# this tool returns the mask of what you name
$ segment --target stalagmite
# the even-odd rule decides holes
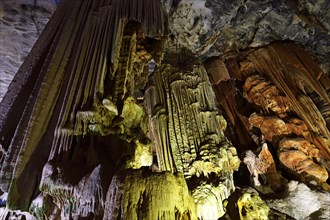
[[[303,1],[285,3],[241,1],[174,0],[62,0],[45,30],[16,75],[0,105],[0,219],[105,219],[164,219],[188,220],[225,219],[291,219],[289,216],[269,207],[261,198],[271,205],[270,198],[283,199],[294,191],[293,178],[320,191],[329,190],[330,147],[330,80],[324,71],[330,70],[325,58],[329,55],[327,41],[323,41],[328,25],[319,20],[325,13],[314,15],[315,10],[325,5],[324,0],[309,4]],[[305,50],[295,42],[281,41],[276,30],[268,24],[272,19],[282,24],[284,14],[289,14],[292,27],[314,32],[312,42],[308,41],[305,49],[315,52],[322,69]],[[18,13],[8,8],[10,0],[0,4],[0,24],[19,24],[7,15]],[[308,218],[313,219],[327,206],[313,198]],[[33,7],[24,1],[21,11],[36,12],[37,0]],[[297,37],[285,31],[285,39],[299,39],[309,33],[298,33]],[[38,28],[34,13],[30,17]],[[22,31],[22,27],[14,26],[13,30]],[[15,49],[10,48],[9,57]]]
[[[270,209],[269,208],[263,200],[257,195],[248,193],[244,193],[237,201],[238,209],[240,215],[240,219],[244,220],[245,219],[261,219],[259,220],[266,219],[264,220],[269,219],[268,217]]]
[[[43,48],[42,54],[46,56],[45,60],[39,59],[36,64],[28,60],[33,66],[32,75],[36,75],[36,83],[26,84],[28,100],[27,104],[23,103],[20,110],[21,117],[14,126],[8,125],[9,118],[2,123],[1,136],[4,154],[0,175],[2,191],[8,192],[7,208],[27,210],[30,206],[33,213],[43,216],[66,219],[75,218],[107,218],[138,219],[148,216],[152,219],[196,219],[195,202],[198,208],[197,214],[202,218],[217,218],[223,214],[222,201],[234,191],[233,171],[237,169],[240,163],[235,149],[224,135],[226,123],[215,105],[215,97],[205,70],[201,64],[181,70],[168,65],[160,65],[162,56],[164,39],[167,33],[167,19],[159,1],[147,0],[138,3],[132,0],[87,1],[75,0],[61,3],[55,24],[58,28],[56,32],[49,29],[42,35],[50,39],[48,48]],[[142,195],[141,203],[128,196],[124,200],[118,199],[130,191],[129,185],[121,191],[114,190],[123,184],[120,180],[124,172],[128,172],[125,178],[134,179],[130,186],[141,189],[146,185],[145,190],[133,192]],[[150,61],[157,63],[156,72],[150,78],[150,82],[145,95],[147,115],[135,96],[145,89],[148,72],[147,66]],[[127,203],[140,208],[138,213],[132,214],[132,207],[118,214],[114,207],[126,207]],[[129,170],[143,167],[150,166],[152,171],[169,171],[173,173],[158,173]],[[168,185],[158,186],[160,180],[173,185],[173,192],[167,192]],[[14,96],[4,98],[4,103],[21,98]],[[186,183],[191,178],[197,178],[197,183],[193,180],[188,191]],[[15,106],[7,105],[3,111],[15,111]],[[210,205],[216,210],[212,213],[206,212]],[[32,185],[26,188],[24,183],[29,179]],[[148,137],[148,133],[155,146],[155,151]],[[168,200],[161,201],[165,194],[169,196]],[[215,197],[206,191],[210,187]],[[37,200],[44,201],[42,206],[38,205]],[[31,76],[27,75],[30,81],[35,81]],[[182,195],[178,198],[176,188]],[[181,172],[174,177],[173,172]],[[148,123],[147,113],[151,117]],[[210,177],[216,175],[215,181]],[[142,92],[138,98],[144,97]]]
[[[173,174],[170,172],[163,172],[153,173],[149,170],[143,170],[128,170],[120,172],[114,176],[108,190],[106,198],[104,220],[111,219],[116,219],[120,220],[129,219],[135,220],[144,219],[153,219],[166,220],[171,219],[176,220],[193,219],[197,219],[194,201],[189,193],[185,180],[182,174]]]
[[[221,220],[230,219],[244,219],[248,220],[253,219],[286,219],[291,220],[295,219],[291,217],[274,209],[271,209],[261,198],[255,190],[250,188],[248,189],[237,190],[225,201],[226,207],[226,215],[219,219]]]

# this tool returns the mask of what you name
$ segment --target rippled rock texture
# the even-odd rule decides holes
[[[149,139],[146,136],[147,121],[142,107],[138,105],[133,97],[135,93],[135,80],[143,71],[143,65],[152,59],[159,60],[159,54],[162,50],[162,38],[167,32],[166,16],[158,2],[148,1],[139,4],[140,10],[132,10],[138,7],[134,1],[65,1],[59,7],[41,36],[17,74],[1,104],[1,156],[0,187],[2,191],[8,193],[6,200],[7,207],[13,209],[28,210],[32,201],[42,192],[43,205],[41,213],[46,216],[52,215],[56,218],[69,218],[74,215],[87,217],[91,212],[98,218],[103,215],[104,197],[113,174],[120,169],[138,168],[152,164],[152,151]],[[93,188],[97,184],[99,188]]]
[[[224,135],[226,123],[215,104],[213,90],[207,74],[201,62],[188,66],[177,62],[174,68],[169,60],[162,60],[166,36],[168,32],[167,16],[158,1],[113,1],[76,1],[63,1],[56,11],[43,33],[16,75],[1,104],[1,155],[0,188],[6,196],[5,202],[8,209],[29,210],[39,218],[51,217],[57,219],[85,218],[104,219],[139,219],[143,218],[160,219],[190,219],[216,217],[224,214],[222,203],[234,190],[233,171],[237,170],[240,162],[235,149]],[[127,185],[127,178],[137,181]],[[218,212],[207,213],[210,207]],[[216,200],[208,202],[214,193]],[[148,69],[157,64],[153,72]],[[196,179],[187,185],[191,178]],[[138,171],[145,168],[148,172]],[[137,208],[137,213],[130,213]],[[178,177],[172,175],[179,172]],[[167,187],[174,188],[170,192]]]
[[[326,1],[269,1],[149,0],[63,0],[28,56],[29,49],[41,32],[58,1],[1,1],[1,37],[1,55],[0,100],[3,96],[0,109],[0,206],[0,218],[45,219],[198,219],[257,219],[328,218],[326,211],[329,195],[330,146],[329,119],[330,93],[329,66],[329,6]],[[304,191],[306,204],[315,204],[299,214],[300,191]],[[301,183],[295,186],[292,178],[320,191],[311,190]],[[7,87],[18,67],[24,61],[11,84]],[[255,190],[245,190],[251,185]]]
[[[150,122],[150,130],[151,136],[156,148],[160,170],[175,170],[183,173],[188,181],[195,179],[194,183],[190,187],[197,206],[198,217],[215,218],[224,214],[221,201],[227,198],[234,190],[233,171],[238,169],[240,162],[237,155],[236,150],[223,134],[226,127],[226,121],[219,113],[214,101],[215,96],[205,68],[200,64],[196,63],[192,68],[186,69],[174,67],[168,64],[161,67],[150,80],[146,93],[147,113],[151,115]],[[204,177],[212,181],[214,175],[220,180],[208,185],[202,179],[198,184],[196,179]],[[213,213],[207,212],[210,208]]]
[[[249,170],[251,185],[260,193],[264,195],[287,198],[288,186],[288,180],[297,178],[307,184],[329,191],[329,129],[326,111],[329,100],[329,77],[322,71],[308,54],[298,46],[292,43],[283,42],[271,44],[267,47],[240,53],[232,54],[225,58],[213,58],[207,61],[205,65],[211,79],[218,102],[224,111],[232,130],[227,131],[227,135],[231,137],[238,151],[242,153],[244,162]],[[316,100],[323,100],[321,105]]]

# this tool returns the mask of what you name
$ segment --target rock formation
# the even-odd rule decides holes
[[[150,128],[151,138],[155,144],[158,160],[160,170],[178,171],[183,173],[188,182],[190,178],[204,176],[207,180],[211,174],[216,175],[221,181],[214,184],[218,189],[213,194],[221,201],[228,197],[234,189],[234,185],[232,177],[234,170],[237,170],[240,163],[235,149],[223,134],[226,127],[226,123],[223,117],[219,113],[214,101],[214,94],[206,72],[204,68],[201,64],[196,64],[190,69],[179,69],[168,64],[161,67],[150,80],[149,85],[146,90],[147,114],[151,115],[150,122]],[[211,218],[223,215],[222,203],[214,202],[216,204],[203,204],[204,199],[198,198],[200,193],[205,189],[198,183],[193,189],[193,197],[197,203],[197,207],[202,206],[197,210],[200,217]],[[214,209],[220,212],[215,216],[207,216],[207,209],[213,209],[213,206],[219,206]],[[206,209],[201,212],[200,209]],[[210,187],[210,191],[214,187]]]
[[[328,74],[329,41],[328,6],[325,1],[310,2],[306,1],[226,1],[218,2],[206,0],[189,1],[147,0],[63,0],[15,76],[0,104],[0,218],[11,219],[192,219],[292,219],[287,210],[276,205],[276,199],[294,202],[285,196],[292,196],[292,179],[300,181],[325,193],[329,190],[330,147],[330,80]],[[303,217],[321,215],[326,205],[318,204],[321,214],[314,209]],[[5,24],[12,22],[8,15],[0,16]],[[4,13],[10,12],[6,1]]]
[[[89,208],[76,210],[82,215],[91,212],[98,216],[103,215],[103,204],[102,189],[106,191],[112,177],[105,173],[131,167],[137,168],[152,164],[151,146],[145,134],[146,125],[145,116],[142,107],[138,106],[133,98],[134,92],[134,77],[140,77],[143,65],[153,58],[158,61],[158,51],[161,52],[161,38],[167,31],[166,18],[159,3],[152,1],[146,1],[137,8],[133,1],[65,1],[60,5],[46,29],[21,68],[16,78],[24,77],[27,81],[17,80],[17,84],[12,84],[2,103],[1,130],[2,149],[4,150],[0,175],[2,191],[8,192],[7,207],[13,209],[28,210],[32,200],[42,191],[44,198],[50,196],[54,207],[44,207],[51,210],[59,209],[63,218],[72,216],[76,205],[83,206],[86,198],[91,198]],[[98,189],[84,190],[89,185],[106,184]],[[24,184],[30,182],[29,187]]]
[[[170,219],[196,219],[195,205],[186,185],[182,174],[174,175],[170,172],[163,172],[153,173],[148,170],[125,170],[127,171],[120,172],[113,177],[111,184],[107,193],[105,204],[105,214],[103,219],[161,219],[165,220]],[[128,192],[135,192],[133,193],[126,193]]]

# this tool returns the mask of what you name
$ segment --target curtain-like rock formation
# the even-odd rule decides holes
[[[328,178],[329,166],[329,130],[327,126],[327,107],[329,103],[329,79],[315,63],[307,53],[292,43],[275,43],[266,48],[255,50],[237,55],[237,58],[229,57],[223,60],[213,59],[207,62],[208,71],[213,83],[217,97],[221,100],[219,104],[223,107],[229,119],[230,125],[235,127],[234,137],[239,137],[239,143],[242,147],[241,151],[245,150],[246,142],[259,147],[267,141],[277,154],[280,163],[296,176],[307,182],[314,180],[324,188],[328,189],[326,182]],[[256,167],[249,171],[255,176],[254,172],[265,173]],[[241,134],[251,133],[250,137]],[[248,162],[252,157],[246,156]],[[277,184],[281,186],[279,177]],[[224,91],[228,91],[226,96]],[[241,124],[241,128],[236,127]]]
[[[286,215],[269,208],[257,195],[235,187],[245,188],[249,183],[266,198],[287,196],[290,186],[287,181],[295,177],[314,187],[328,189],[330,164],[329,107],[330,80],[306,52],[292,43],[280,42],[261,48],[244,49],[251,46],[261,46],[284,35],[286,39],[297,39],[301,42],[306,42],[301,36],[311,36],[317,43],[307,41],[307,49],[314,51],[320,49],[316,55],[323,63],[322,69],[328,70],[324,62],[327,44],[319,44],[328,27],[321,19],[326,9],[316,15],[314,5],[325,5],[322,0],[303,6],[301,1],[276,2],[230,1],[214,2],[206,0],[190,1],[144,0],[64,0],[16,76],[0,106],[0,207],[0,219],[32,217],[28,213],[10,209],[28,210],[38,219],[215,219],[221,217],[235,219],[291,219]],[[302,24],[317,28],[308,34],[290,30],[279,34],[282,22],[287,16],[294,21],[290,27],[296,28]],[[275,29],[269,31],[268,23],[274,19]],[[167,23],[168,18],[162,7],[166,8],[171,24]],[[225,54],[222,58],[212,56],[212,54]],[[237,151],[245,164],[240,164]],[[253,14],[244,21],[244,14]],[[209,58],[203,65],[201,59]],[[239,169],[237,176],[232,174]]]
[[[207,178],[212,174],[217,176],[220,180],[213,186],[205,186],[206,183],[200,183],[194,186],[193,195],[197,204],[197,209],[200,217],[206,218],[212,218],[223,215],[222,201],[230,195],[234,188],[232,176],[234,170],[238,169],[239,164],[239,160],[236,154],[236,150],[223,134],[226,127],[226,123],[223,117],[219,113],[214,101],[215,96],[203,65],[196,64],[190,69],[181,69],[167,64],[158,69],[150,79],[146,94],[147,113],[151,115],[150,122],[150,129],[151,137],[154,141],[158,158],[159,170],[178,171],[184,173],[186,178],[197,177],[203,176]],[[214,202],[210,202],[208,197],[215,195]],[[208,213],[206,209],[212,209],[215,215]]]
[[[20,83],[12,84],[2,103],[0,130],[2,148],[4,152],[1,161],[0,184],[2,192],[8,192],[7,207],[13,209],[29,210],[40,218],[71,219],[81,218],[108,219],[116,218],[127,219],[196,219],[196,214],[201,218],[217,218],[224,214],[222,203],[234,190],[233,171],[237,170],[240,162],[235,149],[224,135],[226,123],[215,104],[215,97],[205,69],[200,62],[194,66],[190,64],[181,69],[168,64],[160,65],[163,52],[164,37],[167,33],[167,20],[159,1],[147,0],[139,2],[132,0],[92,1],[73,0],[62,3],[16,78],[25,77]],[[145,96],[143,96],[149,72],[149,62],[157,64],[155,72],[151,74]],[[146,172],[139,170],[143,166],[149,166],[151,171],[166,171],[183,173],[176,177],[170,173]],[[141,99],[145,100],[149,122],[144,110],[139,104]],[[210,206],[213,211],[208,213]],[[167,190],[172,186],[172,192]]]
[[[28,210],[32,200],[39,194],[39,184],[45,198],[49,196],[52,198],[53,210],[59,209],[63,219],[74,215],[88,216],[89,211],[97,216],[103,216],[103,201],[112,176],[116,170],[129,167],[139,168],[144,165],[151,165],[152,161],[151,145],[146,136],[146,124],[144,110],[134,101],[134,77],[139,77],[143,70],[143,66],[153,58],[158,61],[162,50],[162,38],[167,32],[166,17],[158,1],[143,1],[138,4],[134,1],[89,1],[75,0],[62,3],[18,73],[8,92],[1,103],[0,139],[3,152],[1,159],[0,185],[3,192],[8,192],[7,207],[14,209]],[[100,188],[89,187],[97,184]]]

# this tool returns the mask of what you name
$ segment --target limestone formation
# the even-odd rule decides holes
[[[329,100],[329,79],[306,52],[292,43],[274,43],[268,47],[240,53],[233,53],[229,56],[214,58],[207,61],[206,66],[220,105],[224,109],[229,120],[229,125],[233,129],[230,135],[237,139],[242,153],[253,146],[257,149],[267,141],[279,155],[272,155],[279,158],[281,164],[307,182],[313,179],[323,187],[328,178],[329,166],[329,155],[330,138],[327,120]],[[251,161],[258,161],[251,153]],[[257,169],[253,168],[249,171],[260,173]]]
[[[127,170],[116,174],[113,178],[106,196],[104,220],[111,219],[121,219],[119,220],[130,219],[134,220],[143,219],[157,219],[164,220],[171,219],[175,220],[192,219],[197,219],[194,201],[189,193],[185,180],[182,174],[173,174],[170,172],[163,172],[153,173],[149,170],[143,170]]]
[[[267,144],[264,143],[258,157],[251,151],[247,151],[243,161],[246,164],[252,178],[252,185],[260,192],[264,194],[273,194],[277,192],[280,192],[284,190],[286,181],[277,170],[275,162],[271,153],[268,148]]]
[[[308,140],[312,141],[311,135],[305,123],[301,120],[297,118],[292,118],[290,119],[286,122],[283,120],[275,116],[264,116],[253,113],[249,118],[250,125],[254,127],[259,128],[266,140],[271,141],[273,141],[273,138],[279,138],[280,136],[292,134],[303,137]]]
[[[246,188],[248,189],[243,189],[235,191],[225,202],[226,210],[226,215],[222,216],[221,220],[228,219],[244,219],[248,220],[257,219],[288,219],[292,220],[295,219],[275,209],[271,209],[260,197],[256,191],[250,188]]]
[[[328,59],[329,55],[329,6],[324,0],[278,1],[267,0],[259,2],[249,0],[221,1],[199,0],[62,0],[44,31],[16,75],[0,105],[0,219],[179,219],[292,219],[282,206],[272,210],[249,185],[254,187],[268,203],[274,197],[297,204],[297,200],[285,200],[292,187],[287,180],[297,179],[319,190],[330,190],[329,181],[330,162],[329,99],[330,84]],[[10,1],[4,0],[0,5],[0,23],[19,32],[27,39],[31,38],[15,19],[14,13],[30,12],[38,32],[41,27],[36,16],[50,13],[38,5],[46,4],[42,0],[29,4],[27,0],[10,0],[16,4],[23,2],[20,10],[10,10]],[[310,208],[309,218],[319,217],[327,207],[314,200],[315,207]],[[15,46],[8,50],[9,62],[4,65],[5,69],[18,67],[12,56],[16,53]],[[3,93],[3,78],[1,74],[0,81],[0,100]],[[6,50],[0,52],[1,57],[6,56]],[[20,21],[30,27],[30,21]],[[313,57],[305,51],[314,51]],[[8,84],[7,74],[4,80]],[[240,163],[239,154],[244,163]]]
[[[0,128],[3,156],[0,175],[2,191],[9,193],[5,203],[9,209],[31,210],[36,216],[66,219],[77,218],[111,219],[115,218],[130,219],[134,218],[195,219],[197,214],[202,218],[208,218],[211,214],[206,211],[209,204],[218,210],[210,216],[216,218],[223,215],[222,201],[234,191],[233,174],[240,162],[235,149],[224,134],[226,123],[215,104],[215,97],[205,69],[197,58],[198,64],[174,67],[161,60],[164,52],[164,39],[167,33],[167,18],[159,1],[147,0],[139,2],[129,0],[95,1],[75,0],[62,3],[41,38],[47,45],[42,47],[39,42],[25,62],[33,67],[26,72],[26,63],[15,78],[22,76],[26,79],[13,87],[3,100]],[[130,169],[138,169],[148,165],[152,171],[180,172],[178,179],[169,173],[149,173],[150,177],[133,170],[126,178],[133,179],[132,188],[148,187],[143,191],[135,191],[142,198],[136,201],[131,197],[119,198],[131,191],[129,184],[120,192],[115,192],[120,185],[121,172],[126,172]],[[212,179],[215,174],[217,181],[212,187],[217,199],[210,203],[200,202],[197,198],[208,198],[212,195],[204,190],[203,180],[187,189],[186,182],[192,177]],[[161,200],[172,183],[173,189],[168,200]],[[157,65],[154,73],[149,72],[149,62]],[[122,213],[112,210],[117,206],[126,208]],[[146,101],[146,113],[141,105],[140,97]],[[178,199],[176,189],[184,194]],[[130,214],[135,206],[139,213]],[[161,188],[158,183],[164,181],[165,185]],[[194,207],[196,202],[198,210],[195,214]],[[24,186],[27,181],[31,183],[29,187]],[[150,85],[146,86],[148,78]],[[190,192],[193,197],[190,202]]]
[[[278,116],[267,116],[259,115],[255,113],[251,115],[249,119],[250,125],[259,129],[266,139],[274,144],[277,148],[279,160],[284,166],[295,173],[297,173],[305,180],[313,179],[324,184],[328,178],[328,174],[324,166],[319,164],[322,156],[316,146],[311,143],[315,142],[310,131],[303,120],[296,118],[290,118],[286,115],[291,110],[284,105],[280,108],[281,104],[273,97],[266,94],[264,99],[262,95],[257,95],[261,90],[263,95],[272,87],[274,92],[275,90],[278,95],[278,90],[275,86],[271,86],[268,82],[257,75],[250,77],[248,77],[244,85],[243,90],[246,91],[246,98],[252,103],[261,106],[263,114],[271,115],[272,113]],[[276,101],[271,105],[270,109],[273,110],[271,113],[267,112],[267,103],[271,103],[274,99]],[[286,100],[287,103],[290,103],[287,97],[283,96],[280,101]],[[294,134],[296,138],[289,137],[284,139],[285,136],[292,136]],[[280,111],[274,109],[281,109]]]
[[[198,55],[207,58],[218,56],[228,57],[230,53],[238,51],[245,51],[253,48],[264,47],[273,42],[282,41],[294,41],[301,45],[310,52],[316,56],[318,61],[322,65],[324,73],[329,73],[330,67],[328,63],[330,53],[329,46],[329,35],[330,25],[328,21],[330,17],[329,12],[329,5],[327,0],[308,0],[278,1],[266,0],[259,2],[248,0],[225,0],[221,1],[203,0],[174,0],[163,0],[166,9],[169,14],[169,24],[171,35],[169,42],[173,49],[179,50],[183,47],[188,48]]]
[[[229,196],[234,189],[232,178],[233,171],[237,169],[239,165],[239,160],[235,149],[224,135],[226,123],[221,115],[219,114],[214,101],[214,94],[206,72],[202,66],[197,64],[190,70],[181,69],[173,67],[168,64],[161,67],[151,78],[146,93],[146,105],[147,113],[151,115],[150,122],[150,135],[155,144],[159,168],[161,170],[182,172],[186,178],[197,177],[204,177],[208,178],[212,173],[218,176],[222,180],[213,186],[209,186],[212,193],[205,193],[204,186],[198,184],[192,188],[194,198],[197,204],[197,209],[198,215],[202,218],[212,218],[223,215],[222,201]],[[215,210],[213,214],[205,211],[211,207]]]
[[[314,143],[321,151],[322,156],[328,161],[330,158],[330,134],[327,128],[325,120],[307,93],[313,91],[319,95],[324,102],[329,103],[330,101],[326,91],[329,87],[329,78],[317,66],[312,59],[308,59],[308,55],[296,46],[290,44],[286,45],[279,44],[275,44],[268,49],[262,49],[250,54],[248,59],[255,63],[255,69],[260,73],[265,74],[268,78],[289,100],[293,110],[306,124],[312,135],[313,139],[315,139]]]
[[[329,177],[327,171],[323,166],[318,163],[320,159],[319,156],[319,150],[315,148],[315,146],[311,144],[307,141],[300,138],[294,139],[282,139],[279,144],[278,149],[278,155],[281,162],[286,167],[294,171],[302,176],[308,180],[310,179],[315,180],[322,183],[327,181],[328,177]]]
[[[211,81],[213,85],[213,89],[215,93],[216,97],[217,104],[220,105],[228,119],[228,122],[231,126],[234,131],[231,138],[235,145],[240,147],[237,151],[244,151],[249,149],[253,144],[253,140],[249,134],[250,127],[247,116],[240,112],[241,108],[248,103],[244,103],[244,99],[237,100],[238,92],[235,86],[235,83],[233,79],[228,79],[228,74],[232,76],[229,78],[234,78],[232,75],[235,75],[235,77],[241,78],[241,74],[236,62],[231,59],[225,60],[225,61],[219,58],[214,58],[207,61],[205,65]],[[228,67],[230,65],[232,69]]]
[[[269,212],[269,208],[264,201],[263,202],[259,196],[254,194],[245,193],[237,200],[238,210],[240,215],[240,219],[268,219]]]
[[[196,204],[197,216],[201,219],[214,219],[225,214],[225,208],[223,202],[229,197],[232,192],[227,190],[233,188],[233,182],[232,184],[233,179],[227,179],[224,181],[220,182],[217,184],[204,181],[202,182],[195,188],[191,191],[194,202]]]
[[[235,149],[225,137],[223,132],[226,126],[226,123],[221,115],[219,115],[214,102],[214,94],[203,66],[195,66],[192,71],[181,70],[168,65],[163,67],[152,78],[146,93],[147,99],[147,113],[151,115],[150,124],[150,130],[152,138],[155,142],[158,153],[159,166],[161,170],[177,170],[184,173],[186,176],[201,175],[207,176],[213,172],[218,174],[224,170],[230,172],[238,167],[238,160]]]
[[[139,62],[138,66],[146,64],[153,58],[159,61],[159,54],[162,50],[162,38],[167,32],[166,17],[159,2],[151,1],[142,1],[138,8],[135,1],[64,1],[58,9],[29,56],[16,76],[16,81],[2,101],[1,108],[0,136],[3,154],[1,161],[0,183],[2,191],[8,192],[7,206],[12,209],[28,210],[30,203],[41,189],[45,197],[50,196],[62,215],[75,213],[79,216],[84,216],[91,212],[98,216],[102,216],[103,209],[99,205],[104,201],[100,193],[105,185],[95,191],[83,188],[98,182],[106,183],[110,177],[103,176],[96,168],[101,166],[104,171],[132,167],[136,168],[152,164],[152,152],[150,143],[146,136],[146,116],[141,108],[132,97],[134,93],[134,76],[139,77],[140,72],[135,72],[134,63]],[[81,204],[85,198],[90,198],[93,204]],[[86,207],[73,212],[76,203]],[[27,187],[26,182],[31,182]]]
[[[258,75],[254,75],[247,78],[243,87],[244,97],[251,103],[253,103],[262,109],[267,114],[269,111],[273,112],[281,117],[287,117],[286,113],[291,111],[292,107],[291,104],[286,96],[280,95],[280,92],[275,85],[271,85],[271,83],[264,78]]]

